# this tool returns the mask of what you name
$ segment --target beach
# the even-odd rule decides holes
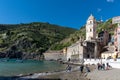
[[[92,71],[86,74],[85,67],[83,73],[81,73],[78,66],[75,67],[77,68],[75,68],[71,71],[58,71],[54,72],[40,73],[35,73],[37,74],[21,77],[19,78],[27,80],[29,79],[33,79],[46,80],[119,80],[120,78],[119,73],[120,75],[120,69],[112,68],[108,70],[97,70],[96,65],[90,65],[90,70]]]
[[[88,77],[85,76],[87,76],[85,68],[84,69],[82,74],[79,68],[81,66],[72,65],[72,70],[70,71],[65,71],[67,70],[61,71],[48,72],[40,73],[35,73],[31,75],[20,77],[22,79],[27,79],[25,80],[30,79],[38,79],[43,80],[41,79],[46,80],[50,80],[48,79],[53,80],[90,80],[86,78]],[[95,65],[90,65],[90,69],[92,72],[95,68]]]
[[[88,78],[91,80],[120,80],[120,75],[119,77],[120,71],[120,69],[118,69],[112,68],[114,69],[106,70],[98,70],[96,69],[88,74],[87,77]]]

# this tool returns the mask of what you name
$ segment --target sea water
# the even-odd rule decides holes
[[[24,60],[21,62],[17,61],[16,59],[12,59],[6,60],[0,59],[0,76],[14,76],[22,74],[24,75],[32,73],[46,72],[55,71],[64,70],[65,69],[65,65],[59,63],[55,61],[43,61],[29,60]]]

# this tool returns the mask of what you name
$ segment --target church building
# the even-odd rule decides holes
[[[78,41],[70,46],[68,48],[67,46],[66,57],[68,61],[70,58],[71,62],[72,60],[75,61],[73,60],[78,61],[80,62],[82,60],[88,58],[86,59],[91,58],[95,59],[100,57],[100,48],[101,50],[99,43],[99,41],[97,41],[96,34],[97,34],[96,31],[97,24],[96,20],[92,14],[88,17],[88,18],[86,22],[86,28],[85,26],[86,30],[86,39],[83,41]]]
[[[84,54],[84,58],[98,58],[99,54],[99,45],[96,38],[96,33],[97,35],[96,30],[97,24],[96,20],[92,14],[91,14],[88,19],[86,23],[86,40],[84,42],[86,45],[85,49],[86,47],[86,52],[88,53]]]
[[[91,14],[87,21],[86,26],[86,38],[87,42],[89,40],[95,40],[96,38],[96,30],[97,24],[95,19],[93,15]]]

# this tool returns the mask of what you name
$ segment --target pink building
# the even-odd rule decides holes
[[[119,52],[120,50],[120,27],[119,27],[115,29],[114,34],[114,42],[115,50],[116,48]]]
[[[120,16],[116,16],[118,17],[113,17],[112,20],[112,24],[117,24],[117,27],[114,32],[114,42],[115,50],[116,48],[119,53],[120,51]]]
[[[114,32],[114,43],[115,49],[119,48],[116,46],[118,46],[117,35],[117,27]]]

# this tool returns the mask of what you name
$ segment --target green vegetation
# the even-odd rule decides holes
[[[112,19],[111,19],[107,20],[107,21],[102,23],[98,23],[97,29],[97,33],[99,33],[99,32],[103,30],[101,29],[108,31],[112,36],[114,33],[114,31],[117,26],[117,24],[112,24]]]
[[[41,54],[47,50],[62,50],[64,48],[69,46],[74,43],[80,39],[84,40],[85,38],[86,33],[85,26],[83,26],[78,30],[70,28],[65,27],[61,27],[57,25],[54,25],[47,23],[33,22],[35,23],[23,24],[24,23],[13,25],[0,25],[0,52],[3,52],[6,54],[4,55],[1,53],[1,56],[9,56],[11,58],[18,57],[20,55],[24,55],[24,53],[28,55],[26,56],[33,56],[29,58],[34,58],[36,56],[43,59],[45,57]],[[113,25],[112,23],[112,19],[110,19],[105,22],[97,22],[98,24],[97,29],[97,33],[98,33],[103,30],[101,29],[107,30],[112,36],[114,33],[114,29],[116,28],[116,24]]]
[[[72,34],[68,37],[60,42],[53,45],[51,49],[54,50],[60,50],[64,48],[65,47],[67,47],[79,40],[81,37],[84,41],[86,33],[85,26],[82,26],[79,31],[76,31],[76,32]],[[97,33],[101,32],[103,28],[105,30],[107,30],[112,36],[114,33],[114,31],[117,26],[117,24],[112,25],[114,24],[112,24],[112,19],[110,19],[105,22],[97,22]]]
[[[72,33],[73,33],[77,30],[75,29],[74,29],[66,27],[61,27],[57,25],[54,25],[47,23],[33,22],[35,23],[23,24],[24,23],[13,25],[0,25],[0,52],[6,52],[8,51],[17,52],[21,51],[19,52],[32,53],[41,54],[47,50],[49,49],[49,47],[55,43],[59,42],[68,36]]]

